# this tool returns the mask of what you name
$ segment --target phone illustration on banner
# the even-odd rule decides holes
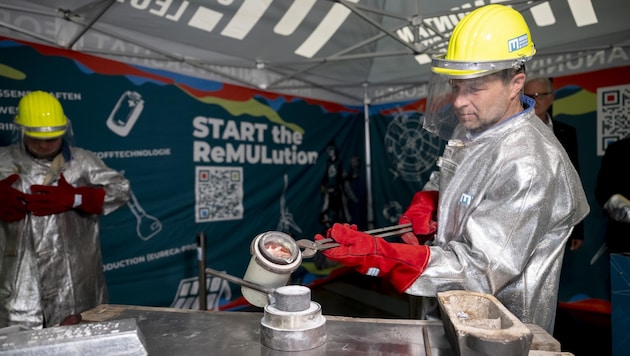
[[[106,122],[107,127],[116,134],[123,137],[127,136],[135,124],[143,109],[144,105],[144,101],[140,93],[133,91],[127,91],[122,94],[109,116]]]

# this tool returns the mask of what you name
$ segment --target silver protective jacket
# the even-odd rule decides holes
[[[59,214],[44,216],[27,215],[23,220],[10,223],[0,220],[0,326],[21,325],[32,328],[48,327],[58,324],[64,317],[84,311],[106,302],[108,297],[103,270],[99,232],[99,216],[86,214],[73,209]],[[107,167],[97,156],[86,150],[66,147],[66,159],[62,172],[67,181],[74,186],[103,187],[106,192],[102,214],[108,214],[125,204],[129,198],[129,182],[118,172]],[[33,159],[21,146],[0,147],[0,180],[18,172],[21,178],[12,186],[23,192],[28,192],[32,184],[42,184],[51,164],[46,160]],[[52,184],[57,184],[57,175]]]
[[[453,290],[466,290],[493,294],[522,322],[540,325],[551,333],[553,329],[561,269],[565,244],[574,226],[586,216],[590,209],[579,177],[564,149],[549,128],[536,116],[531,102],[529,108],[474,137],[450,141],[438,163],[439,168],[425,186],[424,190],[439,190],[438,231],[430,250],[430,260],[426,269],[406,292],[413,295],[433,297],[440,291]]]

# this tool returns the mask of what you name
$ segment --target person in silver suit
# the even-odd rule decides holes
[[[525,80],[525,63],[535,55],[535,49],[527,24],[519,12],[508,6],[493,4],[477,8],[464,17],[454,29],[445,54],[434,57],[423,127],[449,142],[437,163],[439,170],[433,173],[421,191],[415,194],[410,205],[400,219],[400,223],[410,223],[419,243],[404,237],[405,243],[395,243],[357,231],[356,226],[337,223],[325,233],[341,246],[323,251],[324,255],[364,274],[386,278],[399,292],[434,299],[439,291],[464,290],[492,294],[524,323],[537,324],[552,334],[557,303],[560,273],[566,242],[575,226],[586,217],[590,210],[579,176],[555,135],[535,114],[533,100],[523,95]],[[316,241],[326,237],[316,234]]]
[[[17,325],[35,329],[57,325],[82,312],[109,300],[103,271],[99,231],[99,216],[111,213],[129,201],[130,182],[120,173],[106,166],[103,161],[90,151],[73,146],[71,124],[57,98],[44,91],[33,91],[22,97],[18,104],[18,111],[13,124],[15,128],[14,143],[0,149],[0,327]]]

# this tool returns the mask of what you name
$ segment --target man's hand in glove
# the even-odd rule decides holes
[[[402,234],[401,237],[405,243],[415,245],[422,244],[426,241],[432,238],[437,230],[437,224],[436,220],[439,194],[438,191],[419,191],[414,196],[411,203],[405,212],[399,219],[399,224],[406,224],[411,223],[413,231]]]
[[[90,214],[101,214],[106,191],[102,188],[86,187],[79,187],[75,188],[66,181],[65,177],[61,174],[57,186],[37,185],[32,185],[31,190],[32,194],[26,197],[27,203],[27,207],[34,215],[39,216],[57,214],[76,208]]]
[[[19,174],[14,174],[0,181],[0,219],[5,221],[12,222],[21,220],[25,217],[27,210],[25,203],[25,195],[26,194],[10,186],[19,179]]]
[[[428,246],[420,245],[412,245],[396,243],[390,243],[379,237],[375,237],[358,231],[356,225],[341,224],[336,223],[327,232],[327,237],[333,239],[342,246],[329,249],[322,252],[329,259],[337,261],[346,266],[353,267],[361,273],[377,277],[385,276],[398,291],[402,293],[420,276],[425,269],[429,260],[430,250]],[[314,237],[316,241],[325,238],[319,234]]]

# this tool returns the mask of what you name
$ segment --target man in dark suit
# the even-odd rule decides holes
[[[553,129],[554,133],[565,149],[578,174],[579,174],[578,147],[576,129],[572,126],[556,120],[552,120],[549,110],[553,102],[554,98],[553,88],[551,80],[546,77],[533,77],[528,79],[524,87],[524,94],[535,100],[535,111],[537,116],[544,122]],[[581,223],[575,227],[573,232],[568,241],[568,246],[573,252],[582,246],[584,238],[584,225]]]

